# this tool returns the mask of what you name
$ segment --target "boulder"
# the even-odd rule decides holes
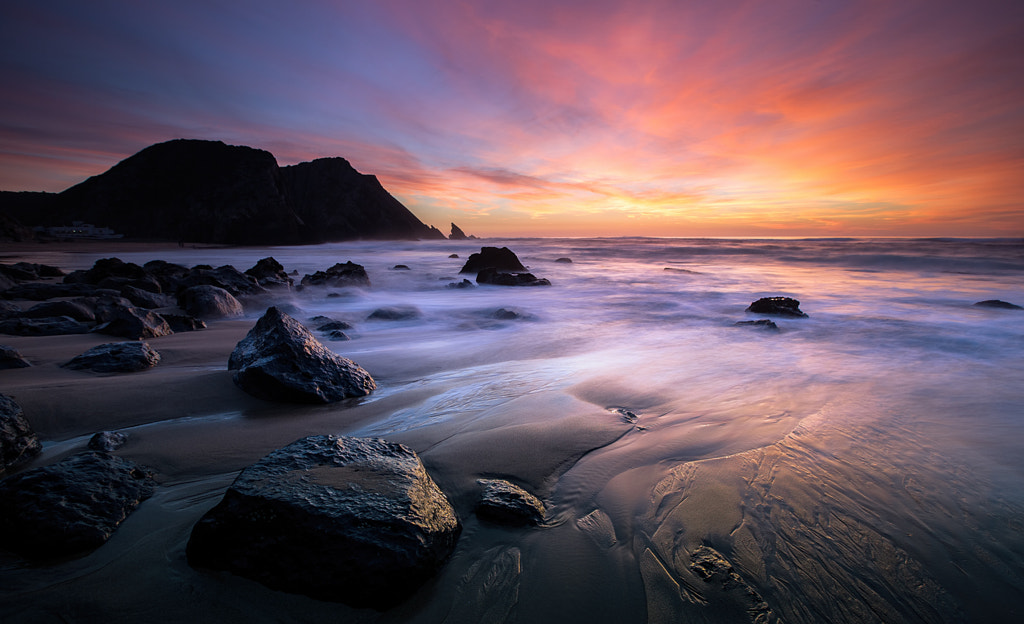
[[[0,345],[0,369],[9,369],[30,367],[32,365],[15,349],[5,345]]]
[[[230,265],[226,265],[216,268],[211,268],[202,265],[198,265],[190,270],[180,281],[178,287],[180,298],[180,291],[195,286],[203,285],[214,286],[227,291],[233,296],[266,294],[266,290],[253,276],[243,273]]]
[[[4,300],[0,300],[0,319],[3,319],[20,316],[22,313],[22,309],[17,304]]]
[[[459,273],[472,273],[488,268],[504,271],[525,271],[526,267],[521,263],[516,254],[506,247],[499,248],[493,247],[482,247],[480,252],[471,254]]]
[[[545,278],[538,278],[530,273],[505,273],[492,268],[486,268],[480,270],[477,276],[477,283],[504,286],[551,286],[550,281]]]
[[[148,309],[153,309],[176,306],[176,302],[174,298],[169,295],[149,291],[130,285],[125,285],[120,292],[121,297],[125,298],[137,307]]]
[[[745,311],[758,314],[763,314],[801,318],[806,318],[808,315],[799,309],[799,301],[795,299],[787,297],[765,297],[757,300],[751,304]]]
[[[67,556],[94,549],[103,544],[140,503],[154,493],[156,485],[150,473],[131,461],[101,452],[89,451],[74,455],[54,464],[22,472],[0,481],[0,547],[34,559]]]
[[[159,315],[149,310],[132,306],[115,306],[106,311],[104,315],[108,320],[92,328],[93,332],[136,340],[149,339],[169,335],[173,333],[167,322]]]
[[[240,317],[244,313],[242,305],[231,293],[224,289],[213,285],[196,285],[184,289],[178,296],[179,306],[192,316],[211,319]]]
[[[78,334],[88,333],[91,329],[91,325],[77,321],[69,317],[54,317],[33,319],[13,318],[0,321],[0,333],[4,334],[24,336],[40,336]]]
[[[18,466],[40,453],[42,446],[37,436],[25,418],[21,406],[10,397],[0,393],[0,476],[9,468]]]
[[[311,319],[315,324],[315,328],[319,331],[327,332],[328,331],[353,329],[352,325],[344,321],[331,319],[328,317],[319,316]]]
[[[344,264],[338,263],[324,271],[318,271],[313,274],[308,274],[303,277],[300,283],[304,286],[328,286],[332,287],[355,286],[370,287],[370,280],[363,266],[348,261]]]
[[[205,322],[192,316],[184,315],[161,313],[160,315],[168,324],[173,332],[195,331],[208,328]]]
[[[133,341],[98,345],[77,356],[62,366],[66,368],[77,370],[91,370],[95,372],[109,373],[118,372],[135,372],[148,369],[156,365],[160,360],[160,355],[145,342]]]
[[[352,339],[345,333],[341,330],[330,330],[325,333],[326,338],[330,341],[347,341]]]
[[[187,267],[162,260],[154,260],[144,264],[143,267],[147,275],[158,282],[161,287],[161,292],[166,293],[176,293],[183,279],[188,275],[189,271]]]
[[[476,507],[476,512],[479,517],[500,524],[519,526],[540,524],[544,521],[546,512],[544,505],[539,499],[522,488],[505,480],[495,479],[481,479],[477,482],[484,488]]]
[[[352,397],[365,396],[377,388],[370,374],[349,359],[337,355],[325,347],[300,323],[276,307],[270,307],[244,339],[237,344],[229,359],[228,369],[237,371],[233,377],[235,384],[253,396],[268,400],[307,403],[330,403]]]
[[[128,435],[115,431],[103,431],[95,434],[90,438],[87,447],[91,450],[107,452],[111,452],[120,448],[126,444]]]
[[[289,277],[283,266],[272,257],[268,257],[259,260],[254,266],[244,272],[246,274],[256,279],[259,285],[265,288],[291,288],[293,284],[293,279]]]
[[[80,300],[46,301],[33,306],[21,314],[21,318],[69,317],[77,321],[88,323],[96,322],[95,313],[91,306]]]
[[[226,492],[223,499],[194,526],[187,548],[188,561],[192,566],[225,570],[260,582],[272,588],[356,606],[385,610],[407,598],[442,567],[453,551],[462,526],[448,499],[430,477],[416,453],[407,447],[382,440],[317,435],[304,438],[275,451],[242,471]]]
[[[459,255],[454,253],[448,256],[448,258],[453,259],[458,259],[459,257]]]
[[[488,314],[488,317],[499,320],[524,320],[530,318],[527,314],[515,309],[505,308],[500,308]]]
[[[93,285],[84,283],[65,283],[33,282],[32,283],[20,284],[2,291],[0,295],[9,300],[20,300],[43,301],[60,297],[77,297],[97,294],[97,287]]]
[[[396,264],[389,270],[400,271],[408,271],[412,269],[407,265],[401,264]]]
[[[1019,310],[1024,309],[1024,307],[1001,300],[986,300],[972,304],[976,306],[1001,309],[1008,309]]]
[[[737,326],[748,326],[770,331],[778,331],[779,329],[778,325],[773,321],[768,319],[760,319],[758,320],[739,321],[734,324]]]
[[[558,257],[554,262],[558,263],[571,264],[573,261],[568,257]]]
[[[414,319],[420,317],[421,313],[419,309],[410,305],[401,305],[399,306],[388,306],[376,309],[367,318],[370,320],[400,321]]]
[[[446,285],[446,289],[459,289],[474,288],[475,284],[467,279],[464,279],[460,282],[451,282]]]
[[[0,274],[16,282],[25,281],[32,281],[49,278],[57,277],[61,277],[65,275],[63,271],[57,267],[49,265],[24,262],[18,262],[10,265],[0,264]]]

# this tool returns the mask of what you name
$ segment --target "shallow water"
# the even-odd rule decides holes
[[[351,243],[289,248],[175,250],[161,257],[184,264],[231,264],[243,270],[269,254],[299,276],[349,260],[367,267],[371,288],[310,290],[280,297],[301,321],[320,313],[355,324],[350,341],[324,343],[371,371],[381,388],[354,411],[396,405],[350,425],[339,422],[330,433],[379,436],[407,443],[419,452],[435,477],[466,508],[477,476],[500,474],[531,488],[549,503],[549,526],[525,531],[497,529],[468,518],[458,550],[439,580],[402,607],[384,614],[358,612],[367,621],[653,621],[919,622],[1010,621],[1024,617],[1024,322],[1024,311],[978,308],[973,302],[995,298],[1024,305],[1024,240],[790,240],[524,239],[507,241]],[[482,245],[509,245],[535,275],[551,279],[552,287],[447,289],[468,255]],[[809,319],[776,318],[778,333],[734,324],[755,318],[743,310],[758,297],[782,295],[798,298]],[[276,620],[277,599],[229,579],[227,588],[197,590],[207,602],[232,596],[248,619]],[[341,607],[288,598],[290,618],[310,622]],[[692,565],[710,547],[733,570],[707,582]],[[366,320],[374,308],[412,304],[422,316],[399,322]],[[72,269],[89,267],[98,255],[29,258]],[[500,307],[523,313],[517,321],[493,318]],[[141,264],[155,257],[139,251],[118,256]],[[173,483],[162,497],[191,486]],[[189,576],[189,568],[174,564],[175,575]],[[200,418],[181,427],[212,426]],[[227,483],[217,474],[208,477],[218,488]]]

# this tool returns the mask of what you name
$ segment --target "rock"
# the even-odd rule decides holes
[[[11,265],[0,264],[0,275],[4,275],[16,281],[31,281],[49,278],[60,277],[65,275],[63,271],[57,267],[43,264],[23,262],[18,262]]]
[[[23,358],[19,352],[13,348],[5,345],[0,345],[0,369],[9,369],[30,367],[32,365]]]
[[[131,461],[104,453],[91,451],[71,456],[55,464],[25,471],[4,479],[0,484],[0,546],[33,559],[73,555],[95,548],[103,544],[140,503],[154,493],[156,486],[151,474]]]
[[[477,272],[487,268],[503,271],[525,271],[526,267],[522,265],[515,253],[506,247],[499,248],[493,247],[482,247],[481,252],[471,254],[459,273],[470,273]]]
[[[293,279],[289,277],[283,266],[272,257],[268,257],[259,260],[254,266],[244,272],[246,274],[256,279],[260,286],[267,288],[291,288],[293,284]]]
[[[721,603],[723,598],[735,605],[735,618],[728,621],[747,621],[756,623],[777,621],[775,613],[759,593],[738,574],[733,566],[722,554],[707,545],[701,545],[691,553],[690,570],[697,576],[719,593],[716,597]]]
[[[447,284],[445,288],[452,289],[458,289],[475,288],[475,284],[468,279],[464,279],[460,282],[452,282]]]
[[[83,271],[76,271],[64,277],[64,283],[81,283],[98,285],[104,282],[108,287],[115,286],[120,287],[133,281],[145,279],[147,274],[144,268],[133,263],[126,263],[115,257],[98,259],[90,269]]]
[[[192,316],[211,319],[240,317],[244,313],[241,303],[229,292],[222,288],[211,285],[196,285],[184,289],[178,296],[179,306]]]
[[[476,506],[476,512],[479,517],[500,524],[520,526],[541,524],[544,520],[546,511],[542,502],[527,491],[505,480],[489,479],[481,479],[477,482],[484,488],[481,497]]]
[[[131,342],[109,343],[95,346],[64,364],[63,367],[76,370],[85,369],[103,373],[122,372],[135,372],[148,369],[156,365],[161,359],[159,353],[151,348],[146,342],[135,341]]]
[[[188,275],[190,270],[187,267],[162,260],[154,260],[143,264],[146,275],[155,280],[160,284],[162,293],[176,293],[183,279]]]
[[[159,315],[151,311],[131,306],[118,306],[110,309],[105,315],[109,320],[94,327],[93,332],[136,340],[155,338],[169,335],[173,333],[167,322]]]
[[[102,451],[105,453],[111,453],[125,445],[128,441],[128,435],[117,431],[101,431],[89,438],[88,450],[97,451]]]
[[[558,257],[554,262],[558,263],[571,264],[572,262],[571,258],[567,257]]]
[[[21,316],[22,310],[17,304],[4,300],[0,300],[0,319],[4,319],[8,318]]]
[[[176,306],[176,300],[168,295],[149,291],[130,285],[125,285],[120,292],[121,296],[129,301],[134,305],[141,308],[152,309]]]
[[[181,291],[199,285],[213,286],[223,289],[233,296],[266,294],[266,289],[261,286],[255,277],[241,272],[230,265],[225,265],[215,269],[202,266],[193,267],[180,281],[178,287],[179,299]]]
[[[506,273],[490,268],[480,269],[480,271],[477,276],[477,283],[484,284],[507,286],[551,286],[550,281],[544,278],[538,278],[530,273]]]
[[[758,319],[760,320],[739,321],[734,324],[737,326],[749,326],[771,331],[777,331],[780,329],[774,321],[767,319]]]
[[[24,416],[21,406],[10,397],[0,393],[0,475],[4,474],[7,469],[20,465],[40,453],[42,446],[37,436]]]
[[[527,319],[529,316],[517,310],[506,308],[500,308],[495,310],[487,315],[491,318],[499,320],[520,320]]]
[[[415,319],[421,316],[419,309],[413,306],[405,305],[403,306],[393,306],[383,307],[373,311],[367,318],[371,320],[400,321]]]
[[[799,301],[788,297],[768,297],[761,298],[751,304],[745,311],[760,314],[764,314],[802,318],[809,316],[799,309]]]
[[[326,336],[329,341],[347,341],[352,339],[341,330],[330,330],[332,331],[326,332]]]
[[[328,286],[332,287],[355,286],[370,287],[370,280],[363,266],[348,261],[344,264],[338,263],[325,271],[318,271],[311,275],[305,275],[300,282],[302,286]]]
[[[60,283],[34,282],[14,286],[0,292],[0,296],[10,300],[22,300],[43,301],[60,297],[73,297],[97,294],[97,289],[94,285],[82,283]]]
[[[31,318],[68,317],[81,322],[90,323],[96,322],[96,316],[92,307],[81,301],[70,300],[72,301],[46,301],[33,306],[21,314],[22,318]]]
[[[80,322],[67,316],[32,319],[13,318],[0,321],[0,333],[4,334],[26,336],[42,336],[76,334],[88,333],[91,329],[91,325]]]
[[[972,305],[983,307],[1003,309],[1008,309],[1019,310],[1024,309],[1024,307],[1001,300],[987,300],[983,301],[980,301]]]
[[[319,599],[344,602],[353,606],[386,609],[406,599],[441,568],[453,551],[462,526],[449,501],[429,476],[416,453],[404,446],[380,440],[321,435],[304,438],[273,452],[241,472],[221,501],[194,526],[186,551],[191,566],[226,570],[262,583],[274,589],[303,594]]]
[[[161,313],[160,315],[168,324],[174,333],[200,330],[208,328],[205,322],[192,316],[175,314]]]
[[[467,240],[469,237],[455,224],[451,222],[451,232],[447,239],[451,240]]]
[[[315,317],[314,321],[318,318],[326,319],[315,324],[316,330],[325,332],[329,331],[353,329],[352,325],[346,322],[338,320],[330,319],[326,317]]]
[[[237,344],[229,359],[228,368],[236,371],[234,381],[240,388],[256,397],[268,400],[307,403],[331,403],[347,398],[367,395],[375,389],[376,385],[370,374],[350,360],[335,354],[322,345],[305,327],[275,307],[270,307],[244,339]]]
[[[406,271],[411,270],[409,266],[402,264],[397,264],[391,268],[391,270],[400,271]]]
[[[458,259],[459,257],[459,255],[454,253],[448,256],[448,258],[453,259]]]

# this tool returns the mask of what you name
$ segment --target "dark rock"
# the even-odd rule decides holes
[[[326,334],[327,339],[331,341],[347,341],[352,339],[341,330],[329,330]]]
[[[386,609],[406,599],[441,568],[453,551],[462,525],[447,498],[430,477],[415,452],[402,445],[379,440],[320,435],[308,437],[273,452],[241,472],[221,501],[194,526],[187,548],[188,561],[192,566],[226,570],[262,583],[274,589],[303,594],[319,599],[344,602],[353,606]]]
[[[328,286],[332,287],[355,286],[370,286],[370,280],[363,266],[348,261],[344,264],[338,263],[325,271],[318,271],[313,274],[304,276],[301,281],[302,286]]]
[[[0,369],[9,369],[30,367],[32,365],[23,358],[19,352],[13,348],[5,345],[0,345]]]
[[[291,288],[293,284],[293,279],[289,277],[283,266],[272,257],[268,257],[259,260],[254,266],[245,271],[246,274],[256,279],[260,286],[267,288]]]
[[[117,257],[98,259],[90,269],[83,271],[76,271],[64,277],[64,283],[82,283],[98,285],[102,282],[106,281],[108,285],[118,284],[123,285],[132,281],[146,278],[147,274],[144,268],[133,263],[125,263]]]
[[[0,291],[5,291],[16,286],[18,282],[0,272]],[[2,218],[1,214],[0,218]]]
[[[280,168],[282,188],[289,202],[304,225],[302,232],[303,242],[319,242],[360,238],[367,239],[445,239],[441,232],[424,224],[403,205],[386,191],[375,176],[358,173],[344,158],[321,158],[313,161]]]
[[[48,318],[31,319],[13,318],[0,321],[0,333],[4,334],[26,336],[43,336],[56,335],[79,334],[88,333],[93,326],[75,320],[69,317],[50,317]]]
[[[402,271],[406,271],[411,270],[409,266],[402,264],[398,264],[394,266],[393,266],[391,270]]]
[[[474,288],[475,284],[468,279],[464,279],[460,282],[452,282],[447,284],[445,288],[452,289],[459,289]]]
[[[525,271],[526,267],[522,265],[516,254],[506,247],[499,248],[493,247],[482,247],[481,252],[471,254],[459,273],[469,273],[478,272],[484,269],[495,269],[501,271]]]
[[[330,403],[347,398],[367,395],[377,387],[370,374],[351,361],[335,354],[322,345],[305,327],[275,307],[271,307],[233,351],[228,362],[228,370],[236,370],[234,381],[240,388],[256,397],[268,400],[309,403]]]
[[[175,299],[168,295],[149,291],[130,285],[125,285],[120,292],[122,297],[128,300],[134,305],[141,308],[150,309],[154,309],[166,307],[171,307],[176,305]]]
[[[499,320],[520,320],[527,319],[529,316],[517,310],[506,308],[500,308],[495,310],[488,315],[491,318]]]
[[[458,259],[459,257],[459,255],[454,253],[448,256],[448,258],[453,259]]]
[[[136,340],[155,338],[172,334],[172,330],[164,318],[154,312],[132,306],[118,306],[110,309],[106,315],[108,320],[94,327],[93,332]]]
[[[487,268],[479,271],[477,275],[477,283],[504,286],[551,286],[550,281],[545,278],[538,278],[530,273],[509,273],[501,272],[495,269]]]
[[[791,317],[804,318],[809,316],[799,309],[799,301],[788,297],[768,297],[761,298],[751,304],[746,310],[747,312]]]
[[[447,239],[454,240],[467,240],[468,238],[466,234],[455,224],[451,222],[451,232]]]
[[[66,316],[82,322],[93,323],[97,320],[93,308],[82,301],[50,301],[39,303],[22,313],[22,318],[44,318]]]
[[[665,267],[664,271],[675,273],[689,274],[698,275],[702,274],[701,272],[675,267]]]
[[[986,300],[978,302],[972,305],[983,307],[1002,309],[1008,309],[1019,310],[1024,309],[1024,307],[1001,300]]]
[[[571,258],[567,257],[559,257],[561,258],[557,258],[554,262],[559,263],[571,264],[572,262]]]
[[[40,453],[42,447],[37,436],[25,418],[23,411],[19,404],[7,395],[0,394],[0,476],[9,468],[18,466]]]
[[[14,286],[0,292],[0,296],[10,300],[22,300],[43,301],[56,298],[86,296],[96,294],[97,289],[94,285],[82,283],[60,283],[34,282]]]
[[[215,286],[228,292],[233,296],[266,294],[266,289],[261,286],[255,277],[243,273],[230,265],[225,265],[215,269],[203,267],[193,267],[180,281],[178,287],[179,298],[182,290],[201,285]]]
[[[184,289],[179,295],[178,299],[180,307],[190,315],[201,318],[215,319],[240,317],[244,313],[241,303],[230,293],[222,288],[211,285],[196,285]]]
[[[375,320],[398,321],[409,320],[417,318],[421,316],[421,312],[416,307],[407,305],[405,306],[393,306],[383,307],[373,311],[368,317],[368,320]]]
[[[105,453],[90,451],[71,456],[55,464],[21,472],[0,482],[0,546],[33,559],[73,555],[93,549],[103,544],[138,505],[155,491],[156,485],[151,474],[131,461]]]
[[[10,265],[0,264],[0,274],[9,278],[15,281],[32,281],[49,278],[60,277],[65,275],[63,271],[57,267],[43,264],[23,262],[18,262]]]
[[[352,329],[353,326],[347,322],[335,320],[329,320],[315,326],[317,330],[326,332],[329,331]]]
[[[98,372],[108,373],[115,372],[134,372],[148,369],[156,365],[160,360],[160,355],[145,342],[135,341],[131,342],[109,343],[95,346],[64,364],[63,367],[78,370],[86,369]]]
[[[143,267],[147,275],[157,281],[161,287],[161,292],[168,293],[176,293],[182,281],[188,274],[190,270],[184,266],[172,263],[162,260],[156,260],[145,263]]]
[[[4,300],[0,300],[0,319],[4,319],[8,318],[21,316],[22,310],[17,304]]]
[[[758,319],[760,320],[739,321],[734,324],[737,326],[749,326],[771,331],[777,331],[780,329],[774,321],[767,319]]]
[[[91,450],[106,452],[112,452],[120,448],[126,444],[127,440],[127,435],[123,433],[114,431],[105,431],[94,434],[89,441],[87,447]]]
[[[484,488],[481,497],[476,506],[476,512],[479,517],[496,523],[516,526],[541,524],[544,520],[546,511],[542,502],[527,491],[505,480],[491,479],[481,479],[477,482]]]
[[[160,315],[168,324],[173,332],[177,333],[179,332],[194,331],[208,328],[205,322],[192,316],[174,314],[162,313]]]

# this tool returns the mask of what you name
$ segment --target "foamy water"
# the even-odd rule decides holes
[[[1003,621],[1024,611],[1024,356],[1024,311],[975,307],[977,300],[998,299],[1024,305],[1024,243],[1020,240],[811,240],[523,239],[507,241],[351,243],[291,248],[180,250],[162,256],[179,264],[231,264],[243,270],[269,254],[299,276],[349,260],[367,267],[372,287],[303,291],[283,298],[299,321],[320,314],[352,323],[351,341],[325,343],[371,371],[381,388],[368,402],[406,393],[421,397],[379,419],[331,433],[380,436],[412,444],[444,478],[457,456],[464,464],[469,442],[501,433],[575,442],[568,464],[504,475],[542,492],[551,510],[550,526],[522,534],[470,528],[432,598],[384,620],[451,621],[680,621],[784,620],[791,622]],[[551,287],[448,289],[468,255],[484,244],[511,247],[533,274],[550,279]],[[762,296],[794,296],[809,319],[775,318],[777,333],[734,323],[761,318],[743,310]],[[728,587],[704,580],[692,565],[701,547],[711,547],[732,565],[739,581]],[[413,305],[421,316],[407,321],[367,321],[373,309]],[[86,268],[97,258],[37,258],[68,268]],[[479,460],[480,474],[501,472],[500,450]],[[503,307],[522,315],[513,321],[494,317]],[[155,257],[141,253],[118,256],[141,264]]]

